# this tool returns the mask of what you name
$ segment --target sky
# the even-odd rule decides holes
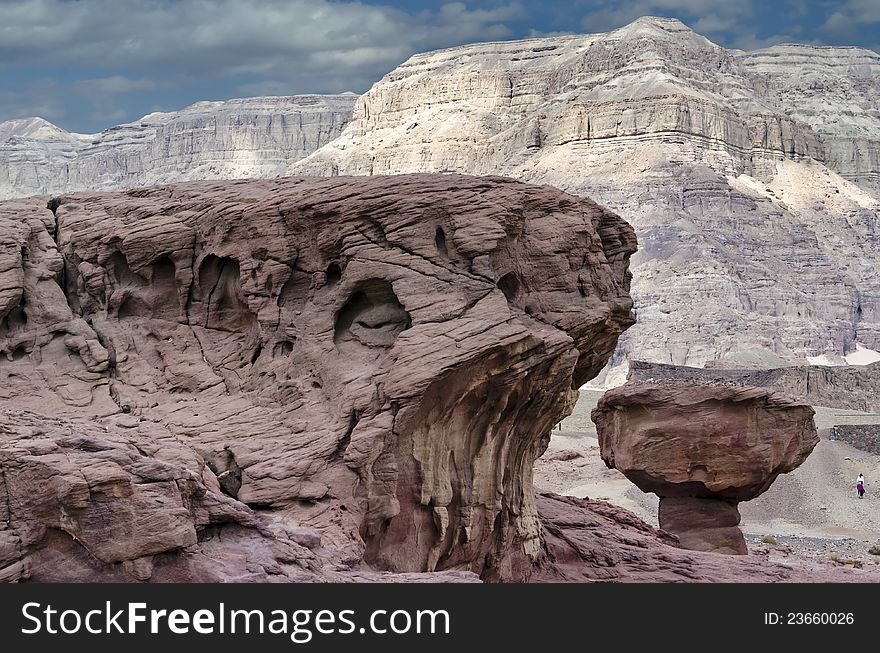
[[[414,53],[467,43],[569,33],[593,33],[617,28],[643,15],[675,17],[722,46],[749,50],[784,42],[864,46],[880,52],[880,0],[632,0],[623,3],[606,0],[467,0],[451,2],[417,2],[410,0],[39,0],[0,0],[0,121],[37,115],[71,132],[90,133],[158,111],[176,110],[198,101],[265,95],[350,92],[361,93]]]

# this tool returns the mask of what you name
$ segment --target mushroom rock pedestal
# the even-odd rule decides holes
[[[742,533],[738,526],[741,519],[737,506],[738,502],[714,498],[690,497],[661,497],[658,514],[661,529],[677,536],[682,547],[694,550],[743,555],[747,554],[747,546]]]
[[[608,467],[617,469],[642,490],[660,496],[659,521],[661,529],[678,537],[682,548],[731,554],[747,554],[747,547],[739,525],[738,502],[754,499],[767,490],[779,474],[795,470],[807,457],[819,441],[811,406],[800,405],[767,389],[741,386],[696,384],[691,382],[630,382],[606,393],[591,414],[597,426],[601,456]]]

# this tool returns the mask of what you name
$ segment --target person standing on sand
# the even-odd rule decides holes
[[[864,477],[862,473],[859,473],[856,483],[856,488],[860,499],[862,498],[865,492],[864,487]]]

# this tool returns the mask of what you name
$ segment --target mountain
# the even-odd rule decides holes
[[[633,287],[638,323],[624,335],[615,363],[631,358],[697,366],[746,351],[779,357],[842,356],[861,348],[880,348],[880,54],[857,48],[781,45],[753,52],[725,50],[673,19],[647,17],[609,33],[478,44],[416,55],[385,76],[357,101],[352,119],[339,138],[289,167],[289,174],[361,175],[432,171],[506,175],[588,196],[614,210],[636,227],[641,249],[633,260]]]
[[[261,98],[200,103],[176,113],[153,114],[93,136],[68,133],[40,119],[0,123],[0,197],[115,189],[184,180],[293,175],[370,175],[415,172],[450,172],[504,175],[590,197],[616,211],[636,228],[641,249],[633,259],[633,287],[638,323],[625,334],[613,360],[619,380],[628,358],[687,365],[729,365],[744,360],[777,367],[789,361],[842,361],[880,348],[880,55],[866,49],[785,44],[751,52],[723,49],[674,19],[645,17],[613,32],[470,45],[414,55],[359,98],[352,95]]]
[[[349,119],[356,97],[353,93],[328,96],[314,95],[236,99],[220,102],[200,102],[177,112],[148,114],[136,122],[113,127],[95,135],[71,134],[39,118],[0,122],[0,199],[85,190],[109,190],[186,180],[273,177],[283,173],[287,166],[337,137]]]

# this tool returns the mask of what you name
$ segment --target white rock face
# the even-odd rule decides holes
[[[740,352],[762,352],[787,358],[850,354],[859,346],[880,350],[880,206],[878,146],[880,135],[880,55],[868,50],[785,45],[750,53],[722,49],[674,19],[644,18],[611,33],[464,46],[415,56],[377,82],[356,104],[353,118],[339,138],[288,168],[291,174],[387,174],[426,171],[502,174],[588,196],[618,212],[636,227],[641,244],[633,268],[638,324],[626,333],[615,362],[631,358],[696,366]]]
[[[777,110],[800,122],[810,125],[823,138],[825,163],[844,177],[872,189],[876,195],[880,187],[880,98],[880,56],[872,51],[851,47],[822,47],[788,44],[741,55],[740,62],[750,81],[756,86],[761,96]]]
[[[331,96],[314,95],[237,99],[221,102],[201,102],[177,112],[149,114],[136,122],[111,128],[94,135],[71,134],[39,118],[0,123],[0,199],[85,190],[112,190],[185,180],[279,176],[293,162],[309,154],[338,136],[350,117],[357,95],[343,94]]]

